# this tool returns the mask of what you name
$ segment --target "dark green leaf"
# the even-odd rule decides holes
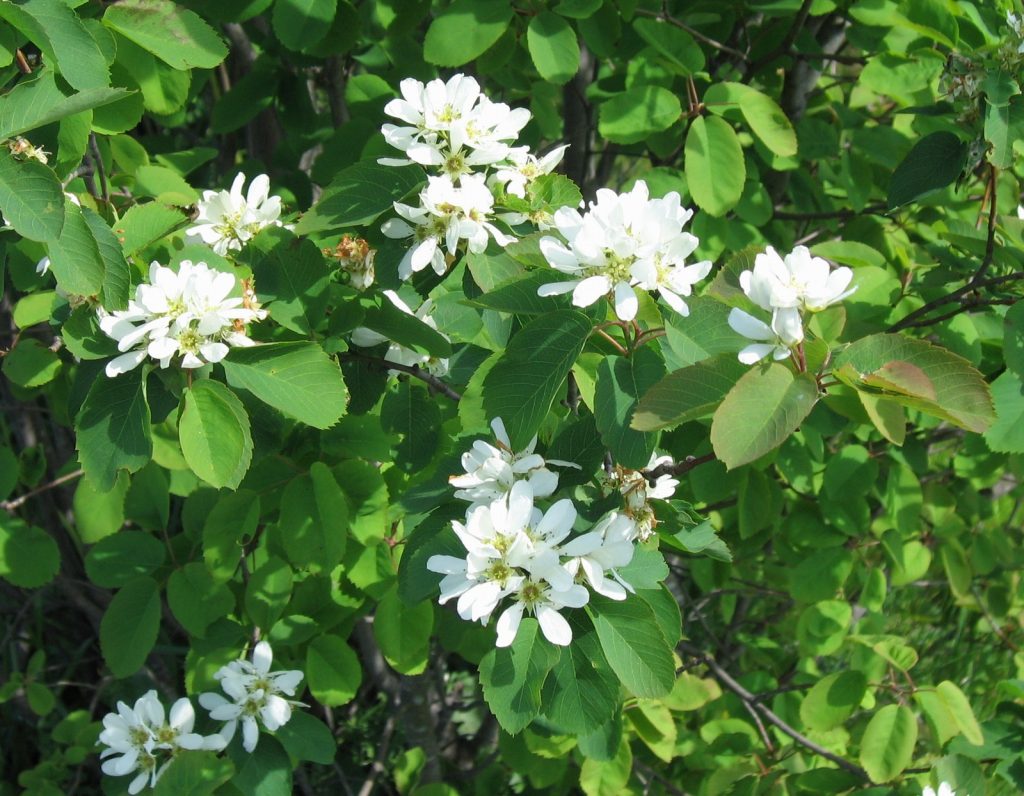
[[[633,415],[631,427],[644,431],[652,431],[673,427],[682,423],[710,415],[739,379],[748,371],[748,367],[739,362],[734,354],[722,354],[669,374],[644,393]]]
[[[113,488],[119,470],[138,471],[149,461],[152,454],[152,443],[150,431],[150,414],[144,393],[141,368],[113,378],[100,375],[93,384],[78,414],[76,424],[79,458],[86,474],[98,489],[106,491]]]
[[[636,350],[631,357],[606,357],[598,364],[594,414],[602,440],[616,461],[625,467],[636,468],[646,467],[657,443],[658,434],[634,430],[630,425],[638,400],[665,375],[665,366],[660,356],[647,346]]]
[[[934,190],[943,188],[957,180],[963,170],[967,155],[967,144],[953,133],[940,131],[928,135],[916,143],[894,172],[889,187],[887,204],[890,209],[902,206]]]
[[[503,729],[510,734],[517,734],[539,715],[541,708],[541,691],[549,672],[559,659],[559,649],[543,638],[537,620],[525,617],[521,622],[515,639],[509,647],[491,649],[480,662],[480,679],[485,699]]]
[[[348,228],[367,224],[382,214],[392,210],[394,202],[402,199],[423,183],[424,177],[422,169],[417,166],[396,167],[379,165],[373,162],[360,162],[343,169],[325,190],[319,202],[304,215],[297,224],[295,232],[300,236],[326,230]]]
[[[130,581],[116,593],[103,616],[100,627],[100,644],[103,656],[113,675],[117,678],[125,678],[134,674],[144,663],[156,641],[160,623],[160,601],[159,588],[155,580],[147,576],[141,576]]]

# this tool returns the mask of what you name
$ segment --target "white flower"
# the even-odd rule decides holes
[[[209,711],[212,719],[226,722],[220,734],[225,746],[232,739],[241,720],[244,750],[251,753],[257,746],[260,723],[270,732],[274,732],[290,720],[293,706],[304,706],[301,702],[283,698],[295,696],[297,687],[303,678],[303,672],[296,670],[270,672],[273,655],[269,642],[261,641],[254,646],[251,663],[241,658],[223,667],[214,675],[232,702],[217,693],[210,692],[199,695],[200,705]]]
[[[506,159],[506,164],[500,166],[489,180],[492,184],[502,186],[507,194],[525,198],[527,186],[540,176],[551,173],[561,161],[569,145],[565,144],[555,148],[540,158],[529,152],[527,147],[516,147],[510,150]]]
[[[535,615],[545,638],[554,645],[567,646],[572,642],[572,631],[569,624],[559,612],[563,607],[578,608],[584,606],[589,600],[589,592],[582,586],[575,584],[563,591],[557,591],[545,582],[530,580],[524,583],[515,594],[515,603],[504,611],[499,617],[496,625],[497,635],[496,647],[508,647],[514,642],[524,613]]]
[[[771,246],[756,256],[753,270],[742,271],[739,278],[740,285],[749,298],[762,309],[773,311],[780,309],[805,309],[811,311],[818,311],[840,301],[854,292],[856,288],[847,289],[853,275],[851,268],[842,267],[832,270],[826,260],[813,256],[805,246],[798,246],[783,259]]]
[[[632,559],[634,551],[633,541],[637,534],[635,521],[627,515],[611,512],[599,521],[590,532],[577,537],[563,546],[561,550],[562,555],[572,556],[564,566],[574,578],[583,577],[593,591],[614,600],[625,600],[628,593],[634,592],[634,588],[619,576],[616,569],[628,565]],[[607,570],[612,578],[604,576]]]
[[[447,374],[449,365],[448,359],[435,357],[409,349],[397,343],[392,343],[385,356],[386,361],[407,366],[417,366],[438,378]],[[424,300],[415,312],[393,291],[388,290],[383,293],[393,305],[405,314],[412,315],[436,331],[438,327],[430,314],[434,303],[429,299]],[[351,333],[351,340],[357,346],[367,348],[386,342],[388,338],[366,327],[358,327]],[[390,370],[388,375],[397,376],[402,371]],[[447,340],[448,336],[438,332]]]
[[[242,187],[245,181],[245,173],[238,173],[230,190],[205,190],[198,206],[197,225],[186,230],[186,235],[199,237],[218,254],[224,256],[231,250],[239,250],[262,229],[269,226],[284,226],[279,219],[281,212],[281,197],[269,195],[269,177],[263,173],[252,180],[247,193],[243,196]]]
[[[658,523],[654,510],[649,501],[653,499],[666,500],[672,497],[679,482],[669,473],[663,473],[656,478],[652,486],[642,471],[616,466],[609,480],[612,487],[618,490],[623,497],[623,512],[634,524],[634,538],[649,539]],[[672,464],[671,456],[658,456],[654,452],[645,470],[651,471],[663,464]]]
[[[554,493],[558,483],[558,475],[546,467],[548,463],[580,469],[578,464],[553,459],[548,461],[534,451],[537,443],[536,435],[522,451],[514,451],[502,420],[497,418],[490,423],[496,439],[496,446],[481,440],[475,441],[470,451],[463,454],[461,461],[465,474],[449,477],[449,483],[456,488],[455,497],[476,504],[493,502],[505,499],[517,479],[525,479],[530,485],[534,498],[544,498]]]
[[[193,368],[224,359],[231,346],[250,346],[255,343],[244,334],[245,325],[266,318],[250,288],[243,282],[243,296],[228,297],[235,288],[235,278],[232,274],[215,271],[204,264],[183,260],[177,272],[156,262],[151,264],[148,283],[138,284],[134,299],[130,300],[127,309],[109,312],[100,307],[98,314],[101,330],[118,343],[118,350],[125,353],[109,362],[106,367],[107,376],[113,377],[136,367],[148,357],[157,360],[162,368],[168,367],[172,359],[180,356],[180,367]]]
[[[597,199],[583,215],[571,208],[562,208],[555,212],[554,220],[567,245],[552,237],[541,238],[540,250],[552,267],[572,277],[571,281],[556,282],[539,287],[538,295],[545,296],[572,293],[574,305],[582,307],[591,305],[606,295],[612,295],[617,317],[624,321],[634,320],[639,305],[634,286],[646,290],[658,289],[673,308],[685,314],[688,310],[680,295],[689,295],[693,284],[710,272],[710,262],[684,266],[685,259],[697,247],[697,238],[681,229],[693,212],[681,207],[679,195],[673,192],[660,199],[650,199],[646,182],[638,181],[630,193],[618,194],[606,189],[597,191]]]
[[[489,220],[493,205],[493,197],[486,185],[483,175],[468,175],[456,187],[449,175],[429,177],[427,186],[420,194],[420,207],[415,207],[396,202],[394,207],[400,218],[390,219],[382,225],[381,230],[389,238],[413,237],[414,245],[406,253],[399,265],[399,275],[404,280],[429,265],[442,276],[457,253],[460,241],[465,240],[469,251],[479,253],[486,248],[490,237],[503,247],[514,240],[497,229]]]
[[[922,792],[922,796],[957,796],[948,782],[942,782],[939,787],[938,791],[927,785]]]
[[[739,352],[738,357],[743,364],[753,364],[769,356],[776,360],[783,360],[790,356],[792,348],[804,340],[801,319],[798,311],[791,309],[778,310],[774,313],[771,326],[738,308],[733,308],[728,317],[729,326],[740,335],[759,342],[748,345]]]

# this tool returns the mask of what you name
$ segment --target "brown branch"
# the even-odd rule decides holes
[[[637,8],[634,13],[638,16],[645,16],[660,19],[684,31],[696,39],[720,51],[733,56],[743,61],[749,60],[747,54],[712,38],[663,11],[655,11]]]
[[[8,500],[0,501],[0,509],[12,512],[21,506],[33,497],[82,476],[84,471],[80,469],[59,477],[16,498]]]
[[[698,457],[692,456],[688,456],[678,462],[672,463],[663,463],[648,471],[642,471],[642,473],[649,483],[653,484],[660,476],[668,474],[678,476],[686,473],[695,468],[716,458],[713,452]]]
[[[871,782],[870,776],[864,769],[854,763],[827,750],[802,734],[787,723],[770,709],[758,701],[756,696],[745,688],[728,673],[711,657],[704,652],[682,641],[679,646],[690,655],[701,658],[717,680],[736,695],[744,703],[759,711],[766,720],[811,752],[832,762],[867,782]]]
[[[810,12],[814,0],[804,0],[793,23],[782,42],[766,54],[750,64],[746,74],[753,74],[777,58],[788,54],[805,24]]]
[[[805,213],[784,211],[773,211],[773,218],[781,220],[794,220],[798,221],[813,220],[845,219],[862,215],[885,215],[886,206],[882,203],[875,203],[864,207],[860,211],[847,208],[834,211],[810,212]]]
[[[350,361],[362,361],[392,370],[407,374],[425,383],[435,392],[439,393],[452,400],[458,402],[463,396],[439,378],[421,368],[417,365],[405,365],[382,358],[369,356],[364,354],[351,351],[340,354],[340,358]]]
[[[1021,271],[985,280],[977,283],[969,282],[961,288],[943,297],[929,302],[889,327],[888,332],[894,332],[909,327],[930,325],[934,320],[919,321],[919,319],[939,307],[956,302],[973,290],[1000,285],[1009,282],[1024,280],[1024,271]]]

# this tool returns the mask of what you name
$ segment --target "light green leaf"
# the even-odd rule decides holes
[[[540,74],[546,81],[560,85],[569,81],[579,69],[580,51],[575,32],[569,24],[560,16],[548,11],[542,11],[530,20],[527,33],[527,44],[533,62]]]
[[[1007,368],[1020,378],[1024,378],[1024,302],[1018,301],[1008,309],[1004,319],[1003,355]]]
[[[317,700],[327,706],[338,706],[349,702],[356,694],[362,679],[362,669],[357,656],[344,640],[336,636],[325,633],[314,638],[308,645],[305,670],[310,691]]]
[[[915,717],[910,709],[902,705],[886,705],[876,712],[865,730],[861,743],[860,762],[874,782],[882,783],[890,781],[900,774],[911,762],[918,732]]]
[[[836,357],[834,374],[850,386],[897,402],[949,421],[962,428],[979,433],[984,432],[995,420],[991,394],[981,374],[964,359],[944,349],[925,341],[894,334],[878,334],[859,339]]]
[[[80,208],[73,203],[67,202],[62,230],[58,239],[49,243],[49,251],[52,270],[61,288],[72,294],[86,296],[99,296],[103,290],[106,274],[106,267],[90,225],[85,218],[86,209]],[[127,268],[126,263],[124,270],[112,275],[112,294],[127,294]],[[96,217],[100,225],[104,223]]]
[[[22,588],[36,588],[50,582],[57,574],[60,567],[61,558],[59,549],[53,538],[41,528],[27,525],[19,519],[4,512],[0,515],[0,576],[15,586]]]
[[[412,675],[420,674],[426,669],[430,648],[430,639],[434,624],[434,609],[432,601],[423,601],[413,605],[407,605],[399,599],[397,585],[389,589],[378,602],[374,616],[373,632],[382,653],[390,666],[401,674]]]
[[[682,423],[710,415],[737,382],[749,370],[748,366],[740,363],[734,354],[724,354],[702,361],[669,374],[644,393],[634,412],[631,427],[645,432],[674,427]]]
[[[269,344],[246,348],[234,348],[222,363],[229,382],[234,387],[248,390],[261,400],[289,416],[314,427],[324,429],[334,424],[345,412],[348,395],[339,366],[316,343],[288,342]]]
[[[202,379],[195,382],[185,395],[185,405],[179,424],[179,439],[184,457],[195,474],[215,487],[237,488],[249,467],[253,448],[249,419],[241,402],[226,386],[210,379]]]
[[[612,669],[626,688],[636,696],[656,698],[671,692],[675,679],[675,666],[671,649],[657,623],[652,609],[644,602],[636,599],[617,602],[601,597],[592,597],[587,610],[593,621],[603,650]]]
[[[826,732],[842,724],[860,704],[867,689],[867,679],[861,671],[849,670],[831,674],[818,681],[807,694],[800,705],[800,717],[807,727],[818,732]]]
[[[939,696],[943,701],[963,735],[969,743],[975,746],[980,746],[984,744],[984,738],[982,729],[975,716],[969,701],[961,689],[954,683],[948,680],[939,683],[936,690]]]
[[[534,319],[512,338],[505,353],[490,371],[484,381],[484,406],[489,418],[503,418],[514,449],[519,450],[527,444],[540,427],[572,366],[579,354],[591,330],[591,321],[581,313],[569,310],[559,310]]]
[[[818,398],[818,388],[812,375],[805,373],[796,374],[784,365],[773,363],[764,368],[755,366],[735,384],[715,412],[711,430],[711,440],[716,456],[730,469],[754,461],[780,445],[800,424],[810,412]]]
[[[765,94],[745,84],[729,82],[722,82],[711,85],[702,97],[711,112],[721,115],[735,109],[740,112],[754,134],[774,154],[781,157],[791,157],[797,155],[797,137],[791,122],[776,102]]]
[[[302,216],[296,227],[295,234],[301,236],[323,231],[364,225],[372,221],[382,214],[393,210],[393,203],[404,198],[424,182],[423,170],[417,166],[396,167],[379,165],[371,161],[356,163],[342,170],[327,187],[318,203]]]
[[[42,386],[52,381],[60,370],[61,362],[56,353],[45,346],[37,339],[28,337],[19,340],[17,344],[7,352],[2,361],[2,373],[14,384],[27,388]]]
[[[136,472],[148,463],[152,455],[152,442],[150,430],[150,414],[144,392],[141,369],[135,369],[112,379],[100,375],[93,384],[78,414],[76,424],[79,458],[86,475],[99,490],[107,491],[113,488],[119,471]]]
[[[682,113],[682,107],[677,96],[663,87],[651,85],[641,85],[613,95],[600,105],[598,130],[601,136],[614,143],[629,144],[639,142],[656,133],[667,129],[679,119]]]
[[[1014,143],[1021,140],[1024,135],[1024,102],[1020,96],[1013,96],[1006,104],[994,104],[986,101],[984,132],[985,138],[992,146],[989,156],[990,163],[998,168],[1003,169],[1011,167],[1014,161]]]
[[[187,219],[182,211],[154,202],[133,205],[114,227],[114,232],[126,256],[131,256],[137,254],[150,245],[181,225]]]
[[[424,42],[423,58],[429,63],[444,67],[460,66],[478,57],[491,47],[504,33],[513,15],[512,5],[504,0],[456,0],[434,19],[427,30]]]
[[[631,357],[606,357],[599,363],[595,395],[594,415],[602,440],[616,461],[624,467],[645,468],[657,443],[658,434],[634,430],[630,425],[631,419],[639,398],[665,375],[665,366],[660,356],[651,348],[643,347],[634,352]]]
[[[329,30],[337,9],[337,0],[276,0],[273,11],[272,22],[274,31],[280,41],[289,49],[299,51],[309,48],[321,41]]]
[[[593,625],[584,612],[566,612],[566,618],[573,630],[572,644],[562,650],[559,658],[544,683],[541,696],[545,716],[557,726],[575,734],[588,734],[598,730],[611,719],[619,705],[619,682],[605,657]]]
[[[51,70],[43,69],[37,78],[20,82],[8,93],[4,95],[0,108],[0,138],[7,138],[27,132],[75,114],[120,100],[133,93],[123,88],[94,88],[69,95],[64,94],[56,85],[54,74]]]
[[[254,570],[250,576],[245,591],[244,601],[246,612],[254,624],[264,630],[269,630],[283,614],[291,598],[293,585],[293,573],[291,567],[283,560],[275,556],[269,556],[266,561]]]
[[[890,209],[896,208],[911,202],[932,191],[943,188],[957,180],[963,170],[967,155],[967,145],[951,132],[939,131],[930,134],[918,141],[896,169],[890,182],[887,202]]]
[[[685,146],[685,169],[692,198],[699,207],[714,216],[722,216],[737,204],[742,196],[746,173],[743,152],[735,132],[729,124],[719,117],[696,117],[687,135]]]
[[[89,208],[85,207],[80,210],[97,248],[98,255],[103,267],[102,304],[107,311],[126,309],[129,296],[129,266],[122,251],[120,244],[111,229],[99,215]],[[68,226],[66,217],[65,228]],[[53,265],[51,251],[51,266]]]
[[[559,649],[547,641],[542,635],[536,620],[530,617],[522,619],[513,643],[508,647],[491,649],[482,659],[480,665],[480,680],[486,701],[503,729],[510,734],[516,734],[526,727],[539,715],[541,708],[541,691],[551,669],[559,659]]]
[[[101,621],[100,630],[100,644],[103,656],[113,675],[117,678],[125,678],[134,674],[144,663],[156,641],[160,623],[160,603],[159,588],[155,580],[147,576],[141,576],[127,583],[114,596]]]
[[[54,241],[59,237],[65,222],[65,200],[61,185],[51,168],[32,160],[20,161],[5,149],[0,152],[0,210],[17,233],[30,240],[43,241]]]
[[[170,0],[123,0],[107,8],[102,20],[105,25],[123,35],[176,69],[211,68],[218,66],[227,55],[227,47],[211,26],[195,13]]]
[[[1024,383],[1014,371],[1007,370],[992,383],[991,388],[995,411],[995,422],[984,433],[984,438],[990,449],[1002,453],[1024,453]]]

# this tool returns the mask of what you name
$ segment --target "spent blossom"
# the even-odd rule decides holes
[[[649,501],[653,499],[666,500],[673,496],[679,482],[671,473],[663,473],[657,476],[652,484],[645,473],[651,472],[663,465],[671,465],[673,461],[670,456],[659,456],[654,453],[644,471],[627,468],[617,465],[609,477],[609,485],[620,493],[623,499],[623,514],[632,521],[634,529],[632,538],[639,538],[642,542],[651,537],[657,524],[657,520],[654,510]]]
[[[710,272],[710,260],[687,265],[686,258],[698,247],[698,238],[682,229],[693,213],[681,207],[679,193],[671,192],[660,199],[650,199],[647,185],[641,179],[629,193],[618,194],[608,189],[598,189],[597,199],[584,214],[572,208],[561,208],[554,214],[554,222],[565,242],[549,236],[540,240],[541,253],[553,268],[569,276],[571,280],[554,282],[540,287],[537,294],[544,296],[572,293],[573,305],[587,307],[607,295],[612,299],[617,317],[624,321],[633,321],[640,304],[635,290],[658,290],[668,305],[685,316],[689,311],[683,297],[691,294],[693,286]]]
[[[106,367],[106,375],[113,377],[137,367],[148,357],[158,361],[161,368],[167,368],[174,359],[184,368],[195,368],[222,360],[233,346],[253,346],[253,341],[245,334],[246,326],[266,317],[249,285],[243,282],[242,296],[230,296],[236,286],[235,275],[214,270],[204,263],[182,260],[177,271],[154,262],[150,266],[149,281],[137,286],[134,298],[129,301],[127,309],[109,312],[102,308],[98,310],[100,329],[117,342],[122,355],[111,360]]]
[[[238,173],[230,189],[218,191],[205,190],[198,205],[198,214],[195,219],[196,225],[186,230],[186,235],[198,237],[218,254],[223,256],[232,250],[238,251],[263,229],[269,226],[284,226],[279,219],[281,212],[281,200],[279,196],[269,196],[270,185],[268,176],[262,173],[253,179],[247,192],[243,195],[244,173]]]
[[[214,676],[230,699],[214,692],[203,693],[199,697],[200,705],[209,711],[212,719],[225,722],[220,734],[225,745],[231,741],[240,721],[242,725],[243,747],[249,753],[254,751],[258,742],[260,725],[272,733],[291,720],[293,707],[305,705],[293,699],[304,674],[298,670],[270,671],[274,654],[269,643],[262,641],[254,645],[251,662],[244,659],[233,661],[217,671]]]
[[[375,277],[375,269],[374,265],[376,250],[371,248],[365,239],[348,235],[343,235],[339,242],[332,248],[324,248],[322,251],[324,255],[337,261],[339,268],[349,275],[351,286],[358,290],[365,290],[373,284]]]
[[[409,367],[418,366],[432,375],[439,377],[446,375],[449,367],[448,359],[436,357],[415,351],[393,342],[388,349],[385,357],[388,362]],[[430,313],[433,308],[433,300],[425,299],[414,312],[395,291],[387,290],[383,294],[397,309],[406,314],[414,316],[432,329],[437,330],[436,324]],[[351,334],[351,341],[359,347],[368,348],[387,342],[387,337],[366,327],[357,327]],[[388,375],[397,376],[401,371],[390,370]],[[447,340],[448,336],[438,332]]]

